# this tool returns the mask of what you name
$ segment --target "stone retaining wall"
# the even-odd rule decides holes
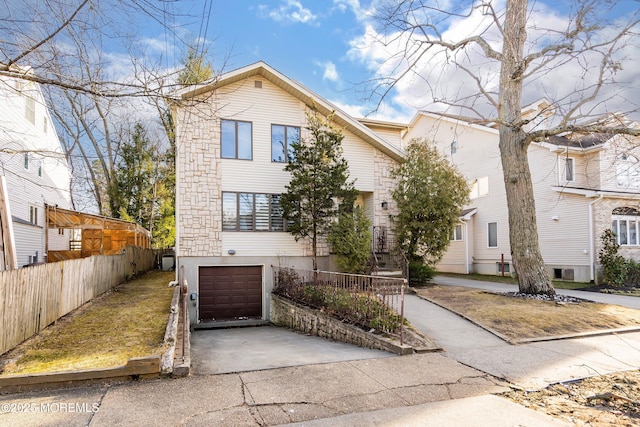
[[[370,333],[352,325],[346,324],[319,311],[293,302],[272,293],[270,300],[271,320],[274,324],[303,332],[312,335],[369,348],[387,351],[398,354],[409,354],[413,352],[412,347],[395,342],[388,338]]]

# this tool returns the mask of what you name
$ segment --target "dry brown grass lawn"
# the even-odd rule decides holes
[[[114,290],[97,298],[58,321],[0,358],[0,371],[2,375],[65,371],[115,367],[125,365],[130,358],[159,355],[165,351],[163,342],[173,290],[166,285],[175,277],[173,272],[156,272],[148,273],[142,277],[120,285]]]
[[[583,302],[576,304],[560,304],[549,301],[543,301],[499,295],[476,289],[450,286],[436,286],[417,289],[418,294],[472,320],[481,325],[502,335],[513,342],[530,339],[534,339],[631,327],[640,327],[640,311],[614,305]]]

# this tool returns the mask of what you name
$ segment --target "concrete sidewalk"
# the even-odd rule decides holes
[[[454,426],[540,426],[567,425],[542,413],[526,409],[494,394],[508,389],[502,378],[524,388],[539,388],[551,383],[592,375],[638,368],[640,364],[640,332],[512,346],[452,313],[413,295],[406,295],[405,314],[410,321],[444,348],[445,352],[397,356],[338,346],[333,343],[275,328],[231,329],[212,335],[212,342],[195,343],[196,374],[186,378],[145,381],[0,396],[0,425],[23,426],[154,426],[159,424],[197,426],[265,426],[289,424],[328,426],[374,425],[395,426],[441,425]],[[274,368],[272,359],[281,358],[282,367]],[[479,287],[485,282],[468,281]]]

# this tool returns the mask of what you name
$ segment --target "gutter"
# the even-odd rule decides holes
[[[604,194],[600,193],[597,199],[589,203],[588,217],[589,221],[589,228],[590,232],[589,234],[590,256],[590,282],[595,284],[595,253],[594,255],[595,247],[595,241],[594,237],[595,229],[593,214],[593,206],[604,198]]]

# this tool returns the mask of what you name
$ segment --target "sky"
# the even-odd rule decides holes
[[[378,98],[371,99],[371,79],[390,76],[401,62],[387,59],[402,50],[407,39],[383,36],[373,16],[379,3],[375,0],[214,0],[200,1],[181,0],[172,4],[176,11],[190,15],[181,17],[176,24],[207,50],[207,56],[218,70],[229,71],[261,60],[355,116],[365,116],[395,121],[408,121],[419,108],[468,116],[476,112],[489,114],[491,107],[484,102],[467,98],[478,89],[465,71],[443,55],[426,57],[378,106]],[[569,109],[576,94],[588,93],[598,75],[601,56],[593,55],[584,59],[552,63],[545,73],[533,78],[532,83],[525,88],[523,103],[532,102],[544,96],[564,101],[563,108]],[[612,72],[618,84],[615,88],[604,88],[600,93],[601,102],[584,114],[638,110],[640,71],[640,44],[636,35],[614,58],[621,65]],[[529,40],[540,46],[552,40],[547,31],[566,28],[574,2],[559,1],[531,3]],[[440,27],[445,38],[455,41],[487,28],[487,17],[475,12],[472,16],[443,20]],[[459,61],[483,81],[483,86],[496,92],[499,68],[472,49]],[[614,22],[636,14],[640,3],[636,0],[623,1],[615,10],[598,10],[599,19]],[[466,109],[433,103],[434,99],[462,99]],[[501,43],[494,30],[486,30],[483,35],[498,49]],[[168,38],[150,28],[149,37]],[[497,10],[504,6],[506,0],[493,0]],[[440,4],[454,5],[456,0],[448,0]],[[386,41],[386,45],[374,42],[382,38]]]

